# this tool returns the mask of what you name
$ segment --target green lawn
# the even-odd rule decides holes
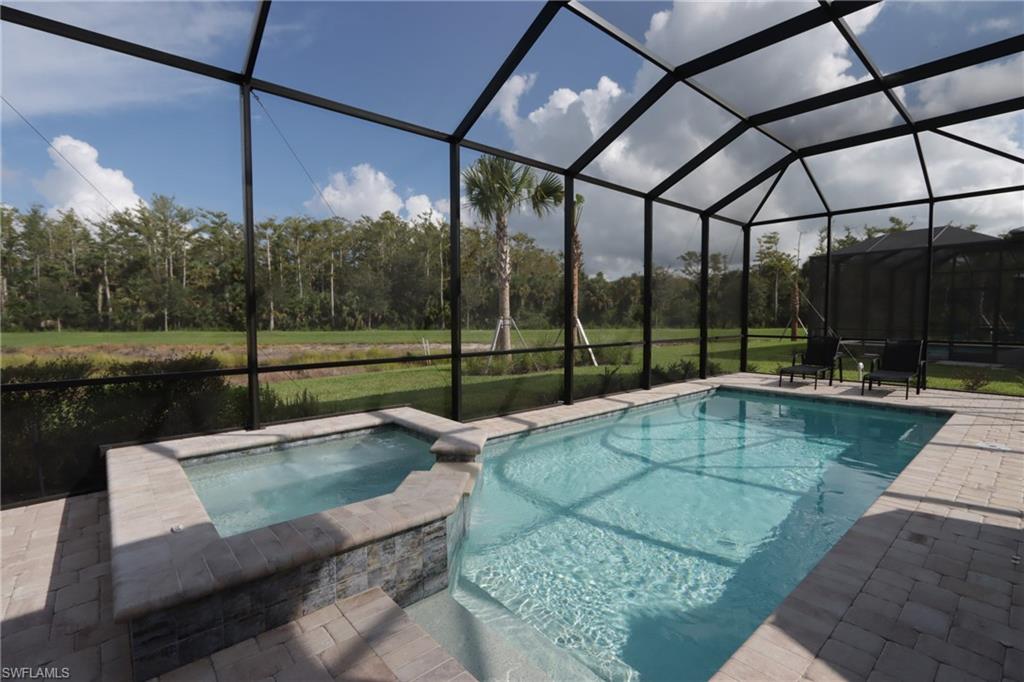
[[[225,367],[245,366],[245,333],[226,331],[124,332],[47,331],[43,332],[7,332],[0,335],[0,366],[13,367],[36,361],[43,362],[67,355],[90,360],[97,367],[107,367],[114,364],[192,353],[210,354]],[[268,365],[297,364],[355,359],[397,357],[424,354],[424,339],[430,344],[430,353],[447,352],[450,342],[450,330],[365,330],[361,331],[288,331],[260,332],[258,338],[261,363]],[[642,329],[594,329],[587,332],[590,340],[594,344],[642,340]],[[521,332],[528,345],[536,347],[555,346],[560,343],[560,331],[556,329],[528,329]],[[477,350],[490,344],[494,330],[468,329],[462,332],[463,344],[473,344],[470,349]],[[698,329],[654,329],[654,339],[673,339],[697,336]],[[723,334],[738,334],[738,329],[715,330]],[[516,334],[513,340],[515,347],[522,344]]]
[[[292,399],[306,390],[324,404],[324,412],[348,411],[392,404],[411,404],[426,410],[444,414],[449,408],[450,367],[446,362],[428,366],[418,366],[327,377],[303,378],[273,383],[271,388],[282,396]],[[465,417],[472,418],[516,410],[555,402],[560,398],[562,374],[560,369],[520,375],[491,376],[465,375],[463,385]],[[625,385],[615,385],[618,389],[637,387],[641,357],[640,349],[635,349],[631,364],[612,367],[577,366],[575,373],[577,398],[597,394],[607,381],[606,372],[615,371]],[[750,339],[749,361],[752,371],[775,374],[777,366],[790,363],[793,350],[802,347],[803,343],[765,339]],[[698,343],[654,346],[651,359],[655,366],[668,366],[682,360],[698,361]],[[739,370],[739,341],[723,341],[709,343],[709,359],[723,372],[734,372]],[[992,382],[983,388],[984,392],[1024,395],[1024,378],[1011,370],[991,369]],[[929,375],[929,385],[934,388],[960,389],[963,368],[932,364]],[[858,385],[857,367],[851,359],[846,365],[845,379],[853,386]]]
[[[53,331],[27,332],[3,332],[0,336],[0,345],[5,350],[92,346],[245,346],[245,335],[244,331],[199,331],[177,330],[172,331],[106,332],[65,330],[61,332]],[[309,344],[419,344],[423,338],[433,343],[450,343],[450,330],[394,330],[382,329],[353,331],[260,331],[258,337],[260,345]],[[588,329],[588,336],[593,344],[642,339],[642,330],[638,328],[625,329]],[[521,332],[528,342],[535,345],[554,343],[559,336],[558,329],[525,329]],[[695,328],[673,329],[653,329],[655,340],[697,336],[700,332]],[[461,333],[465,343],[490,343],[493,336],[493,329],[466,329]],[[733,335],[740,333],[738,329],[713,330],[716,334]]]
[[[803,349],[803,342],[778,341],[767,339],[751,339],[748,354],[748,370],[776,375],[778,365],[789,365],[793,351]],[[989,383],[983,386],[979,392],[1024,396],[1024,371],[1018,369],[993,367],[982,370]],[[928,367],[928,386],[932,388],[965,390],[964,381],[974,372],[969,367],[936,363],[931,363]],[[846,381],[859,382],[856,361],[848,356],[844,360],[844,372]],[[709,350],[709,356],[714,357],[714,353]]]
[[[48,331],[44,332],[8,332],[0,336],[5,366],[61,355],[64,349],[94,357],[99,364],[117,359],[119,349],[131,347],[173,354],[173,346],[213,351],[227,365],[244,357],[244,334],[229,331],[111,332]],[[329,403],[347,405],[357,401],[378,401],[388,396],[387,403],[425,401],[437,405],[435,411],[446,410],[448,377],[447,363],[433,365],[396,368],[389,366],[335,376],[306,378],[273,382],[273,389],[289,398],[306,390]],[[479,400],[482,414],[495,405],[506,410],[528,405],[539,398],[560,395],[560,370],[508,376],[465,376],[464,396],[471,405]],[[382,346],[410,345],[408,352],[417,352],[421,338],[445,345],[450,339],[448,330],[372,330],[339,332],[319,331],[260,332],[260,346],[322,344]],[[751,370],[774,375],[779,365],[790,364],[792,351],[802,348],[803,341],[793,342],[780,338],[750,338],[749,361]],[[654,339],[693,338],[693,343],[654,346],[653,365],[668,366],[682,360],[698,361],[697,329],[655,329]],[[1024,379],[1021,372],[1001,367],[985,370],[990,381],[981,391],[1024,396]],[[709,342],[709,358],[723,373],[739,370],[739,340]],[[935,364],[929,366],[929,385],[936,388],[963,388],[963,381],[970,371],[963,367]],[[603,387],[612,368],[582,366],[577,369],[579,394],[589,394]],[[595,329],[588,332],[593,344],[640,339],[639,329]],[[523,330],[528,343],[540,346],[557,343],[558,330]],[[642,354],[639,348],[633,349],[631,363],[616,370],[618,381],[628,387],[627,375],[638,373]],[[489,343],[492,330],[463,330],[463,340],[468,343]],[[856,363],[850,358],[846,364],[848,381],[856,381]],[[738,334],[738,330],[711,330],[716,335]],[[392,348],[371,349],[378,356],[388,355]],[[776,328],[751,331],[762,334],[780,334]],[[299,361],[315,361],[320,355],[298,356]],[[446,394],[440,403],[435,394]],[[152,350],[161,347],[172,347],[166,351]],[[219,354],[218,347],[231,349]]]

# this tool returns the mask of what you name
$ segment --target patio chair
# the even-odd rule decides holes
[[[916,383],[916,393],[921,394],[923,371],[927,360],[922,359],[923,342],[917,339],[903,340],[891,340],[887,339],[880,357],[872,357],[869,371],[861,379],[861,394],[864,395],[864,385],[866,380],[869,391],[874,384],[893,383],[905,383],[905,399],[909,399],[910,380],[914,379]]]
[[[836,365],[838,362],[840,383],[843,383],[843,373],[842,358],[839,350],[841,341],[838,337],[829,335],[807,337],[807,350],[794,352],[791,366],[779,368],[779,386],[781,386],[783,375],[788,373],[791,384],[795,375],[799,375],[803,378],[810,376],[814,376],[814,387],[816,390],[819,378],[828,372],[829,385],[832,385]],[[799,356],[800,363],[796,364]]]

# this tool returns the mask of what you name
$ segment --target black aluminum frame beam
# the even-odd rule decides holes
[[[855,135],[801,148],[799,152],[802,157],[813,156],[913,134],[915,132],[931,131],[938,128],[1024,109],[1024,97],[1016,97],[991,103],[968,109],[960,110],[926,119],[917,120],[914,124],[904,124],[885,129]]]
[[[451,415],[453,420],[461,422],[462,410],[462,369],[461,306],[462,301],[461,294],[462,283],[461,274],[461,153],[459,142],[450,142],[449,157],[449,284],[451,370]]]
[[[644,198],[643,258],[643,348],[641,386],[649,390],[652,386],[652,346],[653,332],[652,328],[653,312],[653,200],[649,198]]]
[[[1018,163],[1024,164],[1024,158],[1010,153],[975,141],[942,129],[933,129],[933,133],[992,154],[993,154]]]
[[[758,204],[748,220],[745,227],[749,227],[756,219],[779,183],[787,170],[791,166],[788,166],[779,171],[769,188]]]
[[[193,370],[155,374],[129,375],[123,375],[104,377],[86,377],[71,379],[51,380],[27,382],[10,382],[0,385],[0,393],[10,393],[43,390],[62,390],[92,386],[141,382],[168,382],[208,377],[237,376],[247,375],[248,370],[245,366],[235,368],[225,368]]]
[[[831,285],[832,263],[832,215],[828,214],[826,222],[826,237],[825,266],[823,316],[823,323],[825,335],[832,333],[831,320]]]
[[[756,221],[751,223],[753,227],[822,218],[829,216],[845,215],[918,205],[923,205],[933,202],[937,203],[1017,192],[1024,192],[1024,185],[1013,185],[1004,187],[966,192],[907,200],[833,210],[829,212],[823,212]]]
[[[749,129],[749,124],[744,121],[739,121],[728,130],[712,142],[651,190],[649,194],[652,198],[657,198],[717,153],[723,149]]]
[[[740,372],[746,372],[748,367],[748,354],[749,346],[748,342],[749,324],[750,252],[751,225],[747,224],[742,229],[742,269],[741,273],[740,330],[741,337],[740,346]]]
[[[677,83],[686,85],[742,121],[755,128],[777,143],[792,151],[789,145],[770,133],[760,128],[760,123],[754,122],[731,106],[699,85],[690,81],[692,77],[754,52],[830,22],[832,13],[824,8],[818,7],[738,40],[674,67],[599,15],[575,0],[571,0],[568,7],[571,11],[666,73],[652,88],[639,99],[569,167],[571,172],[578,173],[584,169]],[[835,10],[841,17],[874,4],[877,0],[844,2]]]
[[[867,53],[862,47],[854,34],[845,21],[835,10],[835,6],[831,0],[819,0],[819,2],[830,14],[832,23],[844,39],[859,61],[864,65],[872,79],[878,86],[890,103],[897,111],[906,123],[911,123],[912,119],[903,104],[892,92],[883,80],[881,72]]]
[[[570,0],[566,5],[568,10],[632,51],[639,56],[657,66],[665,72],[674,72],[674,65],[652,52],[630,35],[578,0]]]
[[[714,214],[766,180],[773,175],[784,171],[798,156],[794,153],[790,153],[778,160],[768,167],[710,206],[706,211],[710,214]]]
[[[705,211],[697,207],[661,197],[653,198],[653,201],[658,204],[675,208],[697,215],[705,214]],[[719,215],[711,215],[714,219],[741,227],[744,223],[739,220],[725,216]]]
[[[1017,35],[1000,41],[952,55],[883,76],[878,80],[863,81],[850,86],[761,112],[750,117],[752,124],[762,125],[786,119],[823,108],[915,82],[1024,51],[1024,35]]]
[[[923,131],[1024,108],[1024,98],[1015,98],[915,122],[902,103],[890,90],[894,87],[1024,50],[1024,36],[1018,36],[885,76],[875,66],[843,19],[849,3],[823,5],[819,7],[829,14],[833,23],[872,76],[872,80],[752,116],[743,116],[727,105],[718,103],[750,128],[756,129],[796,154],[827,211],[828,204],[805,160],[808,156],[912,134],[922,173],[930,196],[933,192],[930,178],[918,135]],[[765,124],[879,92],[884,93],[904,121],[902,125],[796,149],[763,129]],[[708,157],[695,164],[689,162],[651,191],[657,197],[695,169]],[[718,150],[725,146],[719,144],[724,137],[727,143],[735,139],[735,128],[712,143]]]
[[[243,208],[245,273],[246,344],[247,352],[247,419],[246,428],[252,430],[260,427],[259,380],[258,376],[257,297],[255,275],[256,266],[255,253],[255,234],[251,118],[251,92],[249,84],[242,84],[240,90]]]
[[[451,141],[451,136],[447,133],[427,127],[346,104],[324,97],[302,91],[297,89],[260,79],[254,78],[251,83],[254,90],[345,115],[443,142]]]
[[[246,429],[258,429],[261,423],[260,406],[258,345],[258,331],[257,327],[258,309],[256,282],[256,243],[254,209],[251,101],[251,83],[270,7],[270,0],[265,0],[259,5],[252,30],[239,92],[240,98],[242,169],[243,227],[244,235],[246,330],[247,400]]]
[[[935,201],[931,200],[928,205],[928,227],[926,257],[926,265],[923,308],[922,334],[924,359],[927,360],[930,332],[931,310],[931,295],[933,287],[934,257],[934,242],[935,238],[934,221],[934,213]],[[922,366],[921,375],[923,388],[927,388],[927,362]],[[998,329],[998,319],[994,326]]]
[[[544,171],[560,175],[569,174],[567,169],[547,162],[536,160],[526,156],[467,139],[460,143],[462,147],[493,156],[506,159]],[[623,186],[607,180],[583,174],[579,174],[574,177],[579,181],[600,186],[632,196],[640,198],[648,198],[649,194],[635,189]],[[703,209],[660,197],[654,197],[653,202],[696,214],[703,213]],[[712,215],[717,220],[740,226],[744,225],[741,221],[722,215]]]
[[[920,167],[929,198],[933,197],[933,191],[928,168],[914,120],[902,102],[883,81],[881,72],[861,45],[853,31],[848,26],[843,18],[837,15],[832,0],[819,0],[820,4],[828,9],[832,17],[832,22],[856,56],[868,71],[873,81],[879,84],[881,91],[892,106],[903,120],[905,125],[911,126],[914,144]]]
[[[817,182],[814,176],[811,172],[806,160],[803,156],[799,156],[798,159],[804,172],[811,183],[814,190],[825,211],[831,211],[828,201]]]
[[[679,78],[689,78],[698,74],[808,31],[819,27],[832,21],[829,13],[819,6],[808,11],[717,49],[713,50],[676,67],[675,72]],[[877,3],[877,0],[850,0],[839,5],[837,9],[844,16],[859,11]]]
[[[581,172],[663,96],[679,82],[672,73],[667,73],[658,80],[655,85],[642,96],[573,162],[570,167],[577,172]]]
[[[253,27],[243,74],[243,78],[247,81],[251,81],[255,69],[259,51],[271,7],[271,0],[261,0],[258,8]]]
[[[919,131],[937,131],[941,127],[1001,114],[1024,108],[1023,96],[917,121],[913,120],[907,110],[889,88],[892,87],[866,54],[834,5],[822,4],[830,13],[834,24],[872,76],[872,81],[879,91],[883,92],[904,120],[903,125],[839,139],[794,150],[784,143],[779,142],[792,152],[801,164],[824,207],[826,214],[830,211],[829,205],[806,161],[807,157],[903,136],[912,135],[929,199],[934,197],[930,176],[919,138]],[[930,63],[948,66],[968,62],[992,54],[991,45]],[[684,166],[658,186],[651,193],[662,193],[694,170],[711,155]],[[717,152],[741,133],[735,127],[711,144]],[[716,213],[743,194],[734,192],[727,196],[729,201],[720,201],[707,208],[709,212]],[[1002,52],[1010,44],[1017,44],[1020,49],[1024,49],[1024,39],[1013,43],[1013,38],[994,44],[996,52]],[[759,117],[741,117],[740,123],[761,131]],[[746,191],[759,184],[752,180],[742,186]],[[920,66],[900,74],[919,73]],[[779,143],[775,136],[768,136]]]
[[[563,3],[548,0],[517,43],[451,135],[454,141],[463,141],[473,126],[486,110],[490,103],[510,77],[556,15]]]
[[[238,85],[243,82],[243,75],[233,71],[110,36],[26,12],[3,4],[0,8],[0,20],[90,45],[190,72],[203,76]]]
[[[700,332],[699,343],[699,376],[702,380],[708,377],[708,343],[709,321],[709,260],[710,238],[710,219],[708,214],[701,214],[701,245],[700,260],[698,320]]]

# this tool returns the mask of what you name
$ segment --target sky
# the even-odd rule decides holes
[[[49,147],[7,104],[3,104],[0,201],[23,209],[36,203],[53,213],[70,208],[92,218],[167,193],[185,205],[241,215],[239,100],[237,87],[4,23],[1,28],[3,95],[53,145]],[[440,130],[452,131],[539,10],[540,2],[274,2],[255,76]],[[404,217],[448,215],[447,145],[265,94],[252,104],[256,219],[297,214],[354,218],[390,210]],[[471,131],[470,139],[567,166],[660,77],[661,71],[565,10],[561,11]],[[16,7],[234,70],[241,68],[256,6],[251,2],[11,2]],[[879,70],[886,74],[1024,32],[1024,4],[1017,2],[890,2],[848,15],[847,21]],[[827,25],[699,75],[695,82],[749,115],[870,78],[834,27]],[[735,123],[735,117],[689,88],[678,84],[584,171],[646,192]],[[586,3],[664,59],[676,64],[807,10],[813,2],[640,2]],[[911,138],[901,138],[809,158],[808,165],[833,209],[925,197],[925,187]],[[614,278],[641,269],[642,201],[578,182],[585,199],[582,230],[586,268]],[[896,89],[912,116],[923,118],[1024,94],[1024,56],[1018,55]],[[688,204],[708,206],[787,153],[780,145],[752,129],[664,195]],[[1024,184],[1024,166],[928,132],[920,137],[936,194]],[[895,109],[881,93],[770,125],[769,132],[797,147],[900,124]],[[943,205],[936,221],[966,223],[993,234],[1024,225],[1024,197],[1017,193]],[[689,213],[660,208],[656,215],[656,263],[668,266],[681,251],[699,248],[699,220]],[[759,217],[776,218],[822,210],[803,168],[795,164],[787,170]],[[1024,113],[1014,113],[952,127],[951,132],[1024,156]],[[545,248],[561,248],[561,218],[518,215],[512,229],[532,234]],[[812,220],[775,225],[784,248],[810,255],[821,223]],[[721,212],[746,220],[770,185],[768,181]],[[712,247],[735,255],[740,230],[716,220]],[[885,222],[888,213],[839,217],[836,226]],[[900,216],[926,226],[926,206],[902,210]],[[463,150],[464,167],[478,155]]]

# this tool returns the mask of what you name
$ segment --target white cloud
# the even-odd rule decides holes
[[[212,59],[220,52],[224,40],[232,37],[247,40],[255,13],[254,9],[244,3],[200,1],[148,2],[65,2],[13,2],[8,4],[37,14],[165,51],[195,58]]]
[[[404,203],[404,207],[410,217],[417,217],[424,214],[430,214],[435,210],[429,197],[423,194],[410,196]]]
[[[1019,156],[1024,148],[1024,110],[964,123],[945,128],[950,132],[997,149],[1015,154]]]
[[[532,88],[536,80],[536,74],[527,74],[523,75],[514,75],[505,82],[487,108],[484,114],[497,115],[506,126],[511,129],[517,125],[518,117],[518,103],[521,96]]]
[[[961,109],[969,109],[980,105],[1024,95],[1024,54],[1019,54],[1011,58],[982,64],[934,77],[907,87],[902,98],[907,104],[911,114],[917,118],[928,118]]]
[[[1014,22],[1012,18],[1008,17],[993,17],[980,22],[971,23],[968,28],[968,32],[972,34],[992,32],[999,33],[1010,30],[1014,27]]]
[[[523,116],[519,111],[520,100],[536,83],[535,73],[512,76],[503,86],[488,109],[488,113],[497,116],[511,136],[517,150],[529,156],[564,164],[571,162],[580,151],[588,146],[621,112],[622,107],[617,105],[625,93],[622,87],[610,78],[603,75],[593,87],[576,92],[568,88],[559,88],[553,91],[543,105]]]
[[[145,104],[180,103],[223,86],[215,81],[11,24],[3,25],[2,70],[5,96],[28,117],[54,114],[91,113]],[[74,2],[68,3],[20,3],[26,10],[184,56],[217,63],[223,51],[234,48],[237,38],[247,36],[253,13],[243,3],[221,2]]]
[[[884,3],[878,3],[853,13],[846,16],[845,20],[848,26],[858,35],[864,32],[875,20],[881,11],[886,7]]]
[[[407,219],[414,220],[426,217],[434,223],[442,223],[447,217],[449,204],[448,199],[433,201],[425,194],[412,195],[404,201],[404,215]]]
[[[524,115],[520,110],[521,99],[538,81],[538,74],[518,74],[509,80],[489,110],[505,127],[517,152],[567,166],[661,75],[654,67],[643,65],[630,83],[617,83],[604,76],[585,89],[553,88],[542,106]],[[850,85],[866,78],[841,35],[828,25],[726,65],[698,78],[705,87],[748,114]],[[677,101],[657,104],[599,157],[588,172],[648,191],[734,123],[735,119],[681,85],[667,95]],[[821,174],[827,200],[836,207],[924,197],[926,193],[911,139],[896,143],[813,158],[813,172]],[[773,3],[685,3],[653,14],[645,38],[647,47],[677,63],[786,18]],[[1024,56],[985,65],[897,90],[897,94],[912,101],[921,117],[1015,96],[1024,88]],[[800,144],[837,138],[898,123],[894,110],[880,94],[790,122],[780,122],[775,128],[780,136],[788,134]],[[775,160],[749,151],[749,145],[733,144],[707,165],[715,173],[697,173],[684,193],[700,205],[706,207]],[[1024,211],[1019,196],[1003,195],[972,203],[954,202],[943,209],[953,221],[978,224],[981,230],[995,232],[1024,223]],[[1006,165],[986,160],[970,163],[933,152],[936,173],[944,182],[977,188],[1004,186],[1007,178]],[[590,252],[613,262],[623,248],[623,213],[612,199],[588,200],[587,211],[606,226],[594,230],[598,242],[591,240]],[[1020,121],[995,120],[974,122],[962,134],[1017,154],[1023,153]],[[789,182],[778,187],[772,201],[781,208],[811,205],[811,210],[821,210],[816,196],[808,197],[809,183]],[[885,8],[880,4],[846,17],[854,32],[864,32]],[[795,245],[800,225],[779,225],[779,230],[793,232],[782,243]],[[627,272],[632,269],[617,262],[616,271]]]
[[[52,141],[53,148],[48,150],[53,166],[42,179],[35,183],[37,189],[49,205],[51,215],[61,211],[73,210],[81,217],[91,220],[99,219],[111,213],[111,203],[118,211],[135,206],[142,200],[135,192],[133,183],[121,170],[105,167],[99,163],[99,154],[96,148],[85,142],[66,135],[60,135]]]
[[[419,194],[403,199],[396,190],[395,182],[386,174],[366,162],[352,167],[348,173],[341,171],[334,173],[326,186],[322,187],[322,197],[318,194],[304,203],[307,209],[320,214],[335,214],[345,219],[356,220],[364,216],[375,218],[386,211],[410,220],[427,213],[433,213],[432,220],[439,221],[447,218],[448,200],[432,201],[427,195]]]

